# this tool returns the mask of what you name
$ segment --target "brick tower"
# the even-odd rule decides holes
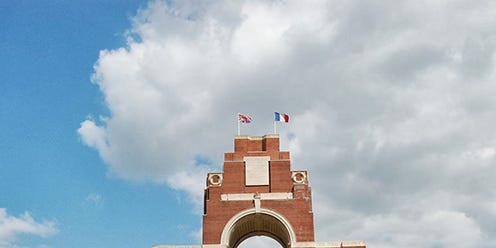
[[[220,244],[227,241],[230,247],[234,247],[245,239],[259,234],[271,236],[284,245],[293,242],[314,242],[314,228],[311,195],[311,190],[308,184],[306,171],[291,171],[289,152],[279,150],[279,137],[275,135],[267,135],[263,137],[236,136],[234,143],[234,152],[225,153],[224,173],[209,173],[207,177],[207,187],[205,191],[205,208],[203,220],[203,244]],[[237,225],[228,222],[239,213],[247,211],[246,215],[239,216],[239,220],[244,220]],[[232,239],[237,242],[232,244],[230,240],[222,240],[223,231],[231,232]],[[258,230],[250,230],[249,225],[257,226]],[[270,213],[262,213],[262,210],[272,211]],[[275,220],[279,218],[283,220]]]
[[[311,190],[308,183],[307,171],[292,171],[290,167],[290,155],[288,151],[279,151],[279,135],[266,135],[262,137],[242,136],[236,136],[234,142],[234,152],[225,153],[224,159],[223,172],[212,172],[207,175],[204,199],[203,233],[201,246],[186,246],[200,248],[235,248],[243,241],[248,238],[261,235],[270,237],[279,242],[283,248],[366,248],[365,243],[361,241],[335,242],[315,242]],[[154,246],[154,248],[169,248],[178,246]]]

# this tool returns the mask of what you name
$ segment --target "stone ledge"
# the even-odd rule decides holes
[[[235,139],[241,139],[258,140],[262,140],[268,138],[279,138],[279,134],[265,134],[267,135],[259,136],[243,135],[239,135],[235,136]]]
[[[361,247],[365,248],[367,244],[363,241],[344,241],[342,242],[298,242],[291,244],[291,248],[336,248],[355,247]]]
[[[365,247],[366,245],[365,241],[343,241],[342,243],[342,247],[361,247],[361,246]]]
[[[298,243],[294,243],[290,246],[293,248],[340,248],[341,246],[341,242],[296,242]]]
[[[255,193],[241,193],[239,194],[222,194],[221,196],[221,200],[224,201],[243,201],[254,200],[256,195]],[[293,199],[293,195],[290,191],[286,193],[261,193],[259,194],[260,200],[289,200]]]
[[[341,242],[300,242],[292,243],[290,247],[293,248],[337,248],[356,247],[365,248],[367,244],[363,241],[345,241]],[[225,246],[218,244],[205,244],[203,245],[160,245],[152,246],[152,248],[225,248]]]

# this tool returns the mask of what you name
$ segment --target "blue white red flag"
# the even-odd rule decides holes
[[[288,123],[289,121],[289,115],[284,113],[285,114],[281,114],[277,112],[274,112],[275,116],[275,121],[278,122],[283,122]]]
[[[242,123],[250,123],[252,120],[253,119],[249,116],[238,113],[238,121]]]

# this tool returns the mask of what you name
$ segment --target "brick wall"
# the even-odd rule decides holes
[[[234,152],[225,153],[225,159],[223,172],[218,174],[222,176],[221,184],[215,185],[207,181],[207,187],[205,191],[205,207],[203,219],[203,244],[219,244],[224,227],[233,216],[244,210],[254,208],[254,202],[247,200],[231,201],[221,200],[221,195],[226,194],[261,193],[293,193],[293,199],[261,200],[261,208],[272,210],[285,217],[294,229],[297,242],[309,242],[314,241],[314,228],[312,206],[311,190],[306,180],[295,182],[292,178],[292,172],[290,166],[289,152],[279,150],[279,137],[275,135],[269,135],[262,137],[236,136],[234,143]],[[269,156],[269,185],[245,186],[245,166],[244,157],[252,157],[254,156]]]

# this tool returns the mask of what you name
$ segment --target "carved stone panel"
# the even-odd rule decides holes
[[[244,157],[245,165],[245,182],[246,186],[254,186],[269,185],[269,164],[270,156],[257,156],[255,157]]]

